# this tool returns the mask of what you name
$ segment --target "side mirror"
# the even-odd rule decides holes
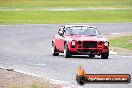
[[[57,33],[61,36],[63,36],[63,32],[59,32]]]

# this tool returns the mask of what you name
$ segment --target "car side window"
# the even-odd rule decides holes
[[[64,34],[62,29],[59,29],[58,34],[58,35],[63,36],[63,34]]]

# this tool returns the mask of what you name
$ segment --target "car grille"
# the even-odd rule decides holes
[[[83,48],[97,48],[97,42],[95,41],[83,41]]]

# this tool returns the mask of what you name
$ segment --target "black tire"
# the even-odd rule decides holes
[[[86,82],[86,78],[84,76],[80,76],[76,75],[76,80],[79,85],[84,85]]]
[[[58,56],[59,54],[57,51],[55,46],[53,42],[52,44],[52,55],[54,56]]]
[[[101,56],[102,59],[108,59],[109,55],[109,52],[105,53],[102,53]]]
[[[92,58],[90,57],[95,57],[95,55],[94,54],[90,54],[89,57]]]
[[[64,57],[67,58],[71,58],[71,53],[68,49],[67,43],[65,43],[64,46]]]

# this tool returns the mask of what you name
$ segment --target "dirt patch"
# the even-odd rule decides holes
[[[3,69],[0,68],[0,88],[60,88],[60,86],[58,85],[52,84],[48,82],[50,81],[42,78],[36,77],[35,77],[27,75],[12,71],[10,71]]]
[[[126,48],[114,47],[110,47],[110,50],[116,52],[117,52],[118,55],[127,56],[131,56],[132,54],[132,50],[124,49]]]
[[[132,43],[132,40],[127,41],[130,43]]]

